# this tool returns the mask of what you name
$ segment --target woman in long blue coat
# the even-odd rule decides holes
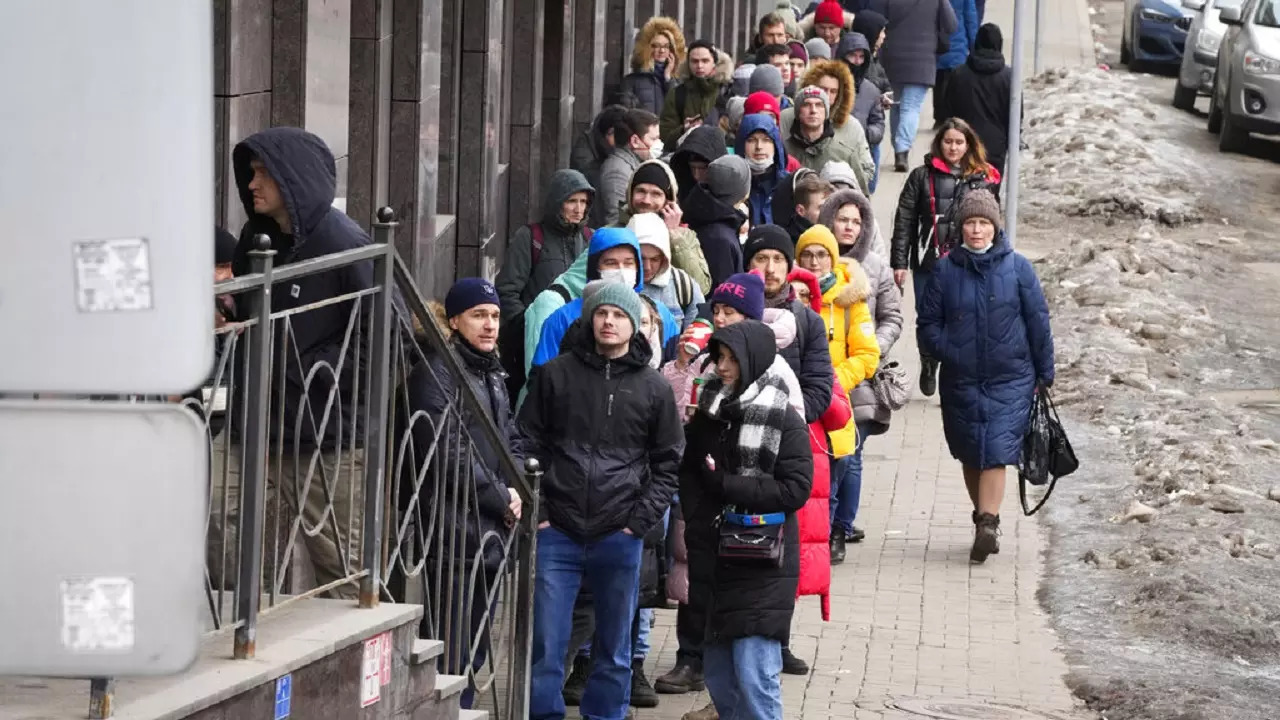
[[[1006,466],[1017,464],[1036,388],[1050,386],[1054,378],[1054,348],[1048,309],[1040,283],[1028,259],[1013,251],[1002,231],[999,204],[986,189],[966,193],[956,209],[955,222],[962,227],[963,242],[937,264],[933,281],[918,311],[918,340],[920,349],[941,361],[940,392],[944,430],[950,452],[962,465],[965,482],[974,508],[975,537],[970,557],[976,563],[999,551],[999,511],[1005,488]]]

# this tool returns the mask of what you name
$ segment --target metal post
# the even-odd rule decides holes
[[[538,459],[530,457],[525,460],[524,470],[532,495],[524,500],[519,526],[521,534],[519,545],[516,571],[514,640],[512,650],[513,663],[512,690],[509,695],[510,711],[508,718],[523,718],[529,715],[532,651],[533,610],[536,585],[536,544],[538,525],[540,487],[543,474]]]
[[[1045,0],[1035,0],[1035,24],[1033,54],[1034,59],[1033,64],[1034,75],[1038,76],[1043,71],[1042,56],[1042,40],[1044,29],[1044,10]]]
[[[237,615],[242,624],[235,629],[233,656],[237,659],[252,659],[256,653],[256,627],[261,598],[262,552],[264,535],[265,495],[267,472],[269,406],[272,346],[272,283],[274,251],[268,235],[260,234],[254,237],[254,249],[249,253],[253,272],[262,276],[260,289],[249,297],[251,315],[256,321],[248,330],[249,345],[245,381],[245,425],[242,441],[244,463],[241,478],[239,518],[238,579],[236,591]]]
[[[361,578],[359,603],[362,608],[376,607],[379,601],[381,558],[380,554],[383,513],[382,501],[386,463],[386,430],[390,393],[390,364],[392,337],[392,296],[395,290],[394,271],[394,237],[396,225],[394,211],[387,206],[378,210],[373,229],[374,242],[384,246],[387,252],[374,260],[374,282],[382,291],[372,297],[373,308],[369,346],[370,384],[367,399],[370,422],[366,433],[364,495],[365,503],[362,526],[362,564],[366,574]]]
[[[1004,177],[1002,181],[1005,212],[1005,233],[1011,246],[1016,245],[1021,133],[1024,23],[1025,7],[1026,0],[1014,0],[1014,21],[1012,39],[1010,110],[1008,148]]]
[[[89,720],[105,720],[113,716],[113,704],[115,688],[115,678],[92,678],[91,683],[90,705],[88,716]]]

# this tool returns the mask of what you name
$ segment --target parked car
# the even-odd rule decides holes
[[[1208,130],[1219,134],[1219,149],[1224,152],[1241,151],[1247,146],[1249,133],[1280,134],[1280,0],[1246,0],[1242,6],[1222,8],[1218,17],[1227,27],[1219,52],[1214,87],[1210,97]]]
[[[1181,61],[1187,35],[1195,14],[1193,10],[1185,9],[1174,0],[1126,0],[1121,42],[1121,61],[1134,71],[1139,71],[1150,65],[1177,66]]]
[[[1174,86],[1173,107],[1192,112],[1198,95],[1209,95],[1212,90],[1219,47],[1226,28],[1219,18],[1219,11],[1226,7],[1239,6],[1244,0],[1182,0],[1182,6],[1195,12],[1185,43],[1178,79]]]

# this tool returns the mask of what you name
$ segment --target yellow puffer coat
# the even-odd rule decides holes
[[[856,386],[870,378],[876,371],[881,356],[875,332],[875,324],[865,301],[871,290],[869,281],[858,261],[842,256],[834,269],[837,281],[823,296],[823,318],[828,330],[829,348],[836,376],[846,393],[851,393]],[[833,456],[842,457],[853,453],[856,448],[857,436],[855,426],[852,420],[846,427],[830,434]]]

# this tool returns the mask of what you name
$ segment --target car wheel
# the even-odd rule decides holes
[[[1207,129],[1210,133],[1216,133],[1220,132],[1223,121],[1222,112],[1218,105],[1216,85],[1210,93],[1210,105],[1208,114]]]
[[[1197,93],[1195,88],[1189,88],[1182,86],[1180,81],[1175,81],[1175,85],[1172,103],[1173,107],[1177,109],[1190,112],[1194,110]]]
[[[1219,139],[1219,151],[1224,152],[1244,152],[1248,141],[1248,132],[1238,127],[1228,109],[1221,109],[1220,113],[1222,117]]]

